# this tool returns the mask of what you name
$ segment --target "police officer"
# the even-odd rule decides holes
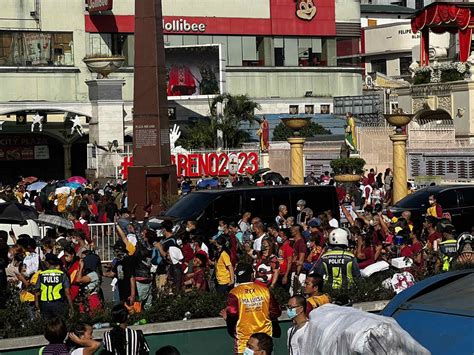
[[[37,310],[39,310],[43,319],[49,319],[58,316],[65,316],[69,307],[70,314],[72,313],[73,307],[72,300],[70,296],[70,283],[67,274],[60,270],[60,261],[56,255],[48,253],[45,258],[46,270],[40,272],[36,286],[35,302]]]
[[[352,283],[354,278],[360,277],[360,270],[358,266],[357,260],[351,252],[347,251],[349,243],[349,234],[345,229],[339,228],[335,228],[329,235],[329,240],[330,250],[324,253],[317,262],[314,267],[314,271],[324,276],[324,278],[333,289],[341,288],[346,288]]]
[[[442,264],[442,270],[447,272],[450,268],[451,262],[453,258],[457,255],[457,241],[454,236],[456,232],[454,226],[450,224],[441,224],[442,231],[443,235],[443,240],[439,245],[439,251],[440,257]]]

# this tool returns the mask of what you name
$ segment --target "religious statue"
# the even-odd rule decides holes
[[[172,129],[170,129],[170,148],[171,154],[185,154],[189,153],[188,151],[181,146],[176,146],[176,141],[180,138],[181,134],[180,127],[177,125],[175,123]]]
[[[71,133],[69,134],[73,135],[75,131],[81,136],[85,135],[84,134],[83,128],[80,122],[80,117],[77,115],[76,114],[74,118],[70,118],[70,120],[73,124],[73,126],[71,128]]]
[[[413,79],[415,75],[417,70],[420,66],[419,66],[418,62],[414,61],[410,64],[409,69],[410,73],[411,71],[411,76]]]
[[[43,124],[42,125],[43,119],[44,117],[39,115],[39,113],[35,113],[37,114],[31,118],[33,118],[33,121],[31,125],[31,132],[34,132],[34,129],[36,125],[38,125],[39,131],[42,132]]]
[[[269,146],[269,124],[265,116],[264,116],[260,123],[260,127],[257,133],[260,139],[259,138],[260,144],[260,148],[262,152],[268,152]]]
[[[357,152],[357,145],[356,128],[356,124],[355,119],[352,114],[353,113],[348,112],[346,115],[345,141],[346,144],[349,149],[350,153],[354,153]]]

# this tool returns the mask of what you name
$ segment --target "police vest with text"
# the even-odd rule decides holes
[[[443,264],[443,271],[448,271],[450,267],[450,264],[452,260],[457,254],[457,241],[453,239],[449,239],[444,241],[439,244],[439,250],[440,254]]]
[[[352,253],[342,250],[333,250],[327,252],[321,257],[325,272],[325,277],[331,286],[333,288],[337,288],[346,287],[353,282],[352,270],[353,264],[355,257]]]
[[[44,302],[65,301],[65,297],[63,285],[63,281],[64,277],[68,277],[60,270],[56,270],[46,270],[41,272],[39,276],[40,290],[40,301]]]

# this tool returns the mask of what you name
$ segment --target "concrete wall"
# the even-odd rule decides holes
[[[360,1],[356,0],[335,0],[335,12],[336,22],[355,22],[353,23],[359,22],[360,16]]]
[[[386,168],[392,168],[393,162],[393,152],[392,143],[390,140],[389,135],[393,133],[393,128],[389,127],[357,127],[358,148],[360,152],[360,156],[366,161],[366,168],[376,168],[378,172],[384,172]]]

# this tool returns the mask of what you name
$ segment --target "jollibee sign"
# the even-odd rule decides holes
[[[209,153],[198,153],[176,154],[171,156],[171,161],[177,168],[177,176],[195,177],[199,177],[203,175],[212,176],[224,176],[249,173],[254,174],[259,168],[259,154],[256,152],[211,152]],[[133,157],[126,157],[121,164],[122,168],[121,170],[122,178],[126,179],[128,176],[128,167],[133,165]]]

